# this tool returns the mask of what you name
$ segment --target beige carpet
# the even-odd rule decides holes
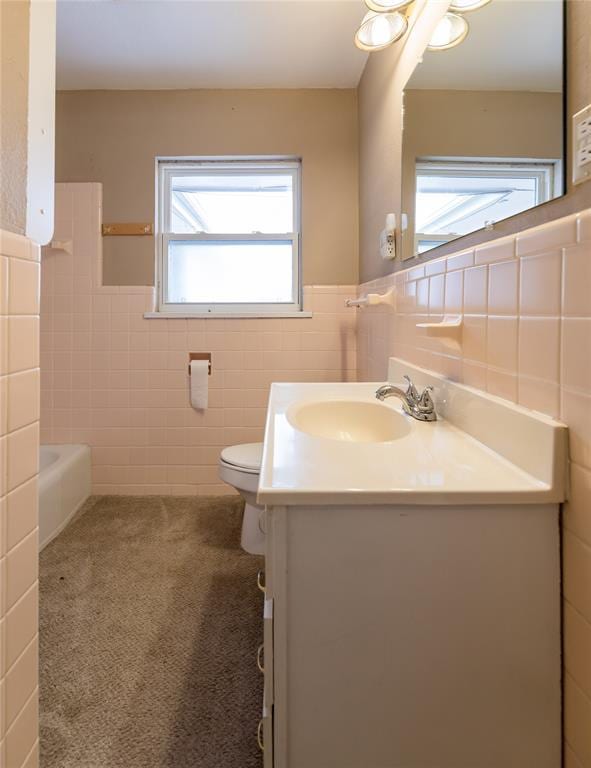
[[[256,573],[263,561],[239,550],[242,503],[236,498],[132,497],[96,497],[89,500],[80,516],[42,552],[40,561],[41,709],[41,766],[49,768],[260,768],[262,762],[254,739],[262,704],[262,678],[255,665],[256,648],[262,639],[262,597],[256,586]]]

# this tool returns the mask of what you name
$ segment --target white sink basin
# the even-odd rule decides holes
[[[369,443],[390,442],[403,437],[409,433],[410,426],[406,417],[388,406],[377,403],[354,400],[321,400],[303,403],[296,403],[287,410],[287,419],[293,427],[314,437],[358,443]]]

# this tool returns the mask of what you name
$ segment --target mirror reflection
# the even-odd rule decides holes
[[[409,80],[404,93],[404,122],[402,160],[402,209],[407,215],[407,224],[402,241],[402,259],[410,258],[476,230],[494,227],[495,223],[559,196],[564,193],[563,84],[563,0],[495,0],[465,16],[469,33],[453,48],[426,51]]]

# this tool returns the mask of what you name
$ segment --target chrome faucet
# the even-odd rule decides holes
[[[380,387],[376,392],[376,398],[382,401],[389,397],[394,396],[399,398],[402,402],[403,410],[408,414],[417,420],[430,422],[437,420],[434,403],[430,393],[434,390],[431,386],[426,387],[420,395],[410,377],[405,374],[404,379],[409,383],[406,392],[394,385],[390,384],[386,384]]]

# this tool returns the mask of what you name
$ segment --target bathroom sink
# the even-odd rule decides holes
[[[382,403],[375,396],[381,382],[300,383],[274,383],[271,387],[257,499],[258,504],[286,505],[309,504],[401,504],[405,505],[530,504],[563,502],[565,492],[567,437],[566,427],[542,415],[419,368],[407,362],[391,358],[387,380],[400,387],[406,373],[421,387],[432,386],[438,421],[422,422],[403,414],[400,400],[392,398]]]
[[[406,417],[400,412],[395,411],[392,407],[376,403],[357,400],[321,400],[295,404],[287,411],[287,419],[293,427],[314,437],[360,443],[376,443],[393,441],[403,437],[409,433],[410,426]]]

